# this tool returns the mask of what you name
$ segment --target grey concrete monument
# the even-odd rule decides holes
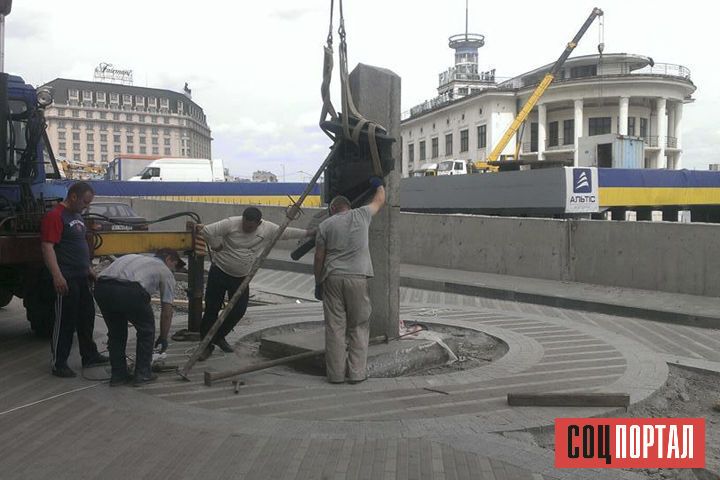
[[[350,75],[350,87],[355,105],[359,113],[369,120],[377,123],[385,128],[390,136],[395,137],[396,141],[391,149],[396,168],[386,178],[386,204],[382,211],[373,218],[370,230],[370,248],[375,276],[369,283],[370,296],[373,312],[371,318],[371,337],[382,335],[393,337],[399,333],[399,269],[400,265],[399,236],[400,207],[399,188],[401,161],[400,123],[401,117],[401,81],[398,75],[389,70],[359,63]]]

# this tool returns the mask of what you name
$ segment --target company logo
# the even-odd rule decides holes
[[[705,468],[705,419],[701,418],[558,418],[555,422],[555,468]]]
[[[573,193],[591,193],[592,189],[592,171],[589,169],[573,169]]]

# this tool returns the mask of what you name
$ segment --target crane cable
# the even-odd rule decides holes
[[[339,21],[338,34],[340,41],[338,54],[340,66],[341,98],[341,108],[340,118],[342,125],[343,137],[350,140],[357,145],[363,128],[367,125],[372,164],[375,175],[382,177],[383,175],[376,140],[376,131],[378,127],[386,131],[381,125],[368,120],[358,112],[353,100],[349,84],[349,77],[347,61],[347,50],[346,33],[342,0],[338,0],[339,10]],[[333,67],[333,28],[334,0],[331,0],[329,28],[326,45],[324,49],[323,81],[321,88],[323,103],[320,122],[322,130],[334,141],[338,139],[322,125],[329,114],[332,120],[337,120],[338,115],[332,104],[329,89]],[[358,121],[350,131],[350,116]]]

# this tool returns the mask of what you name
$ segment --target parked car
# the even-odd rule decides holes
[[[86,213],[89,213],[93,224],[93,230],[102,231],[127,231],[148,230],[147,220],[134,212],[130,206],[120,202],[99,202],[92,203]],[[110,221],[97,217],[91,215],[101,215],[108,218]],[[113,221],[121,222],[123,223],[113,223]]]

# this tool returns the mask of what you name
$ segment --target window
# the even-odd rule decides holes
[[[163,117],[163,123],[166,124],[170,124],[170,119],[167,117]]]
[[[127,153],[131,153],[130,154],[134,153],[134,147],[132,145],[128,145],[127,148]]]
[[[537,152],[538,150],[538,123],[536,122],[532,122],[531,125],[531,132],[530,137],[531,135],[530,144],[530,151],[533,152]]]
[[[156,127],[152,127],[151,131],[153,135],[158,135],[159,133],[159,129]]]
[[[126,137],[126,141],[128,144],[132,144],[134,141],[134,137],[132,136],[128,136]]]
[[[121,146],[119,144],[115,144],[113,148],[114,153],[120,153],[121,151]]]
[[[640,129],[639,136],[642,138],[646,138],[648,135],[648,119],[644,118],[640,118]]]
[[[73,110],[72,113],[72,117],[77,118],[79,118],[79,111],[77,110]]]
[[[100,112],[99,113],[99,117],[101,120],[105,120],[106,118],[106,112],[102,111]]]
[[[460,152],[467,152],[469,149],[469,131],[470,130],[466,129],[460,131]]]
[[[147,152],[147,150],[145,146],[140,146],[140,150],[139,153],[142,154],[146,154]]]
[[[59,129],[64,129],[66,125],[65,121],[63,120],[59,121],[57,123]]]
[[[107,124],[105,123],[100,123],[100,130],[102,131],[106,131],[107,129]]]
[[[165,128],[163,133],[166,135],[170,135],[170,130],[171,129]]]
[[[75,142],[75,140],[79,141],[80,140],[80,136],[79,132],[73,132],[72,134],[72,138]]]
[[[62,132],[58,132],[58,139],[61,140],[65,140],[66,138],[66,134],[63,130]]]
[[[75,130],[79,130],[80,126],[79,122],[75,121],[73,121],[72,124],[72,129]]]
[[[79,96],[79,91],[76,89],[69,89],[68,92],[68,97],[71,99],[78,100]]]
[[[65,142],[61,142],[57,145],[59,145],[59,150],[65,150],[66,148],[66,144]]]
[[[87,157],[88,162],[94,162],[94,155],[93,153],[89,153],[88,152]]]
[[[164,154],[167,155],[171,155],[171,149],[169,148],[165,148],[164,150]]]
[[[141,144],[145,144],[146,142],[146,138],[145,136],[141,136],[139,137],[139,141]]]
[[[154,116],[150,116],[151,123],[152,123],[156,124],[157,122],[157,117],[153,115]]]
[[[118,121],[120,120],[120,114],[116,112],[114,112],[113,115],[113,120]]]
[[[93,128],[94,126],[92,122],[86,122],[85,124],[85,128],[88,130],[93,130]]]
[[[446,134],[445,137],[445,156],[452,155],[453,151],[453,135],[452,133],[450,134]]]
[[[583,66],[573,67],[570,70],[570,77],[575,78],[593,76],[597,76],[597,65],[587,65]]]
[[[166,146],[170,146],[170,140],[169,138],[165,138],[164,141],[164,145]]]
[[[464,96],[468,94],[468,88],[466,87],[460,87],[462,88],[458,88],[458,95],[463,96]]]
[[[94,151],[94,145],[93,143],[89,143],[85,146],[87,146],[87,150],[90,151]]]
[[[110,101],[111,105],[112,103],[116,104],[119,103],[119,94],[117,93],[110,93]]]
[[[158,142],[158,138],[154,137],[152,137],[151,141],[152,145],[156,145],[160,144]]]
[[[408,161],[409,163],[413,163],[414,161],[414,144],[409,144],[408,147]],[[168,145],[169,144],[169,140],[167,138],[166,140],[166,145]]]
[[[574,130],[574,118],[569,120],[563,120],[563,144],[565,145],[574,144],[575,139]]]
[[[426,145],[425,141],[420,141],[419,144],[419,160],[423,162],[426,158]]]
[[[549,123],[549,127],[548,146],[550,147],[559,146],[559,122],[555,121]]]
[[[159,148],[157,147],[152,147],[152,154],[154,155],[158,155],[159,153]]]
[[[86,136],[87,141],[93,141],[94,139],[94,134],[92,132],[88,132],[87,131]]]
[[[73,150],[80,150],[80,144],[78,143],[73,143]]]
[[[64,116],[65,114],[65,110],[60,108],[58,108],[57,111],[57,115],[60,116]]]
[[[479,149],[488,147],[487,146],[487,136],[486,125],[481,125],[477,127],[477,138],[478,136],[477,143],[477,148]]]
[[[144,105],[144,97],[142,96],[135,96],[135,103],[137,107],[142,108]]]
[[[439,137],[435,137],[431,139],[431,157],[434,158],[438,158],[439,154]]]
[[[145,116],[143,115],[139,115],[138,118],[138,122],[145,122]]]
[[[630,136],[635,136],[636,126],[635,117],[628,117],[627,134]]]
[[[107,149],[107,145],[101,144],[100,149],[101,152],[105,152],[109,151]]]
[[[149,167],[144,170],[141,175],[141,179],[149,179],[155,177],[160,177],[160,168],[158,167]]]
[[[85,117],[89,119],[93,119],[94,117],[94,112],[90,111],[86,111],[85,113]]]
[[[101,162],[107,163],[107,161],[108,157],[107,154],[102,154],[101,157]]]
[[[106,93],[104,92],[96,92],[96,99],[98,103],[103,103],[103,105],[106,101]]]
[[[128,94],[123,94],[123,104],[126,105],[130,105],[132,102],[132,95]]]
[[[82,93],[83,101],[92,101],[92,92],[87,90],[84,90]]]
[[[78,153],[74,153],[73,155],[73,159],[75,162],[79,162],[80,160],[80,154]]]
[[[596,117],[592,118],[589,118],[589,136],[607,134],[611,133],[611,117]]]
[[[118,134],[114,134],[113,137],[113,141],[116,143],[120,143],[121,139],[121,136]]]

